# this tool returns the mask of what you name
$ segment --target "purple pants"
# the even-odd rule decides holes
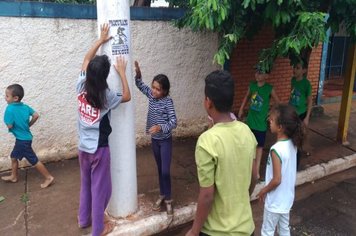
[[[166,200],[170,200],[171,198],[171,183],[170,168],[172,156],[172,139],[170,136],[170,138],[162,140],[152,139],[152,148],[156,162],[158,171],[159,181],[160,190],[160,194],[164,196]]]
[[[80,202],[79,209],[79,226],[84,227],[92,225],[92,236],[100,236],[104,228],[104,212],[110,199],[112,190],[110,168],[110,152],[109,147],[100,147],[94,154],[86,153],[88,152],[79,151],[79,158],[81,177]]]

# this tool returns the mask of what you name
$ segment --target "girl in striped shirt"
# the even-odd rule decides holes
[[[151,84],[151,88],[143,82],[139,65],[137,61],[135,61],[135,69],[136,73],[135,80],[136,85],[141,92],[148,97],[149,103],[146,127],[146,133],[151,134],[152,148],[157,166],[159,179],[160,195],[153,206],[153,210],[160,210],[162,202],[164,201],[166,205],[167,214],[172,216],[173,212],[171,194],[171,182],[170,169],[172,154],[172,131],[177,125],[177,120],[172,99],[169,95],[170,84],[167,75],[159,74],[154,77]]]

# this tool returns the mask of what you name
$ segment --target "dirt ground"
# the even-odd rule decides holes
[[[54,185],[47,189],[39,189],[42,178],[34,168],[19,169],[19,183],[11,184],[0,181],[0,195],[5,198],[0,204],[0,236],[35,235],[49,235],[53,236],[74,235],[85,235],[90,233],[90,228],[83,230],[78,229],[76,218],[79,202],[80,177],[78,159],[55,162],[45,164],[56,180]],[[292,212],[291,223],[294,235],[346,235],[356,235],[355,224],[356,220],[355,213],[356,194],[355,190],[356,168],[349,171],[355,175],[347,178],[322,181],[324,187],[319,187],[316,180],[314,184],[306,184],[315,192],[313,196],[309,191],[297,189],[297,200]],[[304,156],[301,161],[301,168],[303,169],[315,164],[324,163],[330,160],[351,155],[356,153],[356,101],[354,101],[350,121],[349,132],[350,146],[346,147],[335,141],[337,125],[339,106],[335,105],[324,106],[326,113],[321,117],[312,117],[309,129],[309,137],[306,143],[305,150],[310,152],[312,156]],[[196,201],[199,189],[196,173],[196,167],[194,157],[196,138],[179,139],[174,139],[171,174],[172,178],[172,194],[175,208],[180,208]],[[139,210],[136,217],[148,217],[158,213],[151,210],[153,202],[159,194],[158,185],[157,170],[150,147],[137,148],[137,174]],[[256,224],[256,235],[258,235],[263,209],[259,203],[253,202],[254,217]],[[268,133],[266,147],[269,147],[276,139]],[[180,229],[180,233],[171,232],[162,235],[183,235],[187,229]],[[0,172],[0,176],[9,175],[8,171]],[[265,148],[264,159],[267,154],[269,148]],[[315,190],[320,193],[322,198],[318,198]],[[261,172],[265,169],[262,161]],[[315,194],[316,199],[312,200]]]

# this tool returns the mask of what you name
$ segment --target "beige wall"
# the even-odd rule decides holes
[[[97,27],[95,20],[50,19],[37,18],[0,17],[0,87],[3,93],[8,84],[19,83],[25,88],[25,96],[23,101],[33,107],[41,116],[37,123],[33,126],[32,131],[34,136],[33,147],[42,161],[51,161],[74,157],[77,152],[76,107],[75,84],[83,58],[86,52],[96,38]],[[132,57],[140,62],[145,83],[150,83],[155,74],[166,73],[171,82],[171,96],[174,102],[178,120],[178,126],[173,136],[178,137],[197,135],[205,128],[206,115],[202,106],[203,96],[203,82],[205,75],[218,67],[212,64],[213,55],[217,49],[217,35],[207,33],[194,33],[189,30],[178,30],[170,22],[152,21],[131,21]],[[144,132],[147,107],[147,100],[135,87],[134,94],[136,101],[136,138],[138,146],[149,143],[149,137]],[[7,130],[2,121],[0,127],[0,170],[10,169],[9,155],[14,143],[14,138]],[[0,103],[1,117],[7,104],[4,100]]]

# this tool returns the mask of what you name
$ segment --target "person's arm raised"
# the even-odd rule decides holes
[[[114,66],[116,70],[120,77],[122,84],[122,103],[127,102],[131,100],[131,95],[127,80],[126,73],[126,69],[127,61],[121,56],[116,58],[116,63]]]
[[[100,36],[100,37],[93,45],[87,53],[85,57],[84,58],[81,70],[85,72],[90,61],[96,54],[96,53],[100,46],[110,40],[111,38],[109,35],[109,25],[106,23],[100,26],[101,31]]]
[[[135,71],[136,75],[135,74],[135,79],[142,79],[142,77],[140,67],[138,62],[136,60],[134,63],[135,67]]]

